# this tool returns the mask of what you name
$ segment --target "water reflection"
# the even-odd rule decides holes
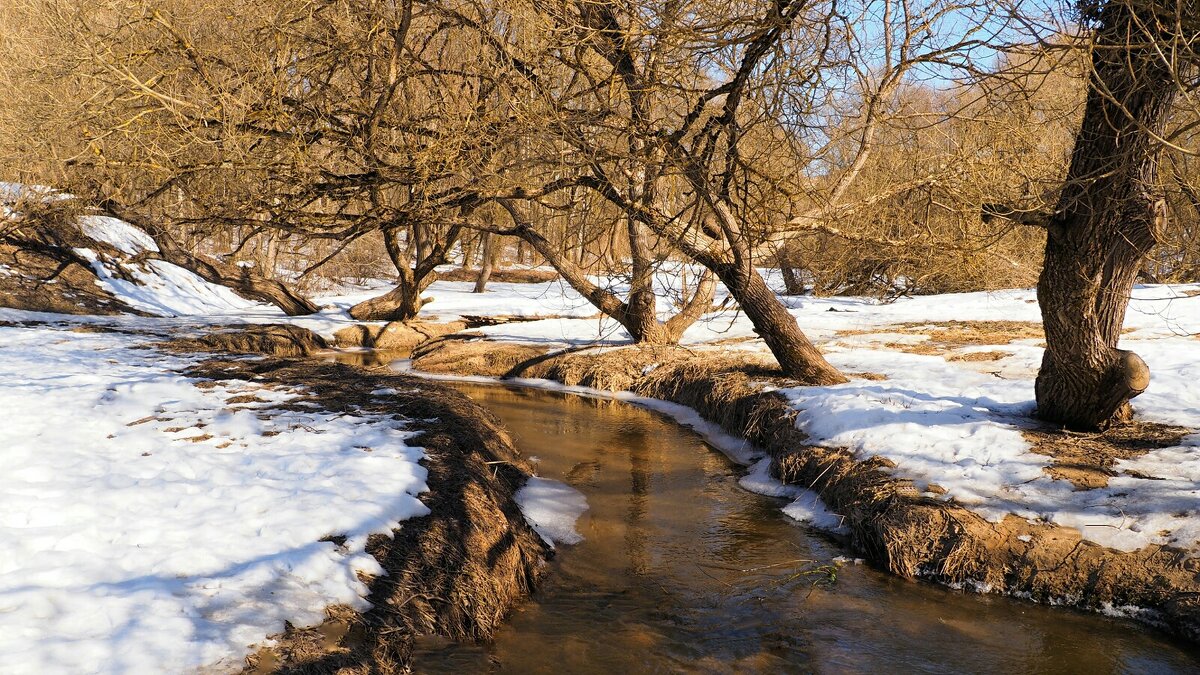
[[[830,585],[829,564],[845,552],[818,536],[810,535],[779,512],[781,502],[745,492],[737,486],[736,469],[692,432],[626,404],[544,392],[461,384],[459,388],[500,415],[525,453],[538,457],[541,475],[570,482],[587,495],[590,507],[576,526],[586,539],[579,545],[561,549],[552,575],[533,600],[517,610],[491,646],[471,646],[422,641],[414,661],[418,673],[496,672],[527,673],[759,672],[1094,673],[1196,672],[1198,653],[1126,622],[905,582],[860,566],[841,567]]]

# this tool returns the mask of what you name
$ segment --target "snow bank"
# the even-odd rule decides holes
[[[78,222],[83,232],[93,240],[106,243],[129,255],[134,255],[146,251],[158,252],[159,248],[152,238],[146,233],[134,226],[124,221],[112,217],[93,215],[80,216]]]
[[[534,476],[529,478],[527,483],[513,496],[521,509],[526,522],[553,548],[557,542],[570,545],[579,543],[584,538],[575,530],[575,523],[579,517],[589,507],[583,494],[562,482]]]
[[[881,349],[860,335],[827,345],[829,360],[842,369],[886,374],[881,382],[855,381],[839,386],[794,388],[782,392],[799,412],[797,423],[815,445],[848,448],[863,457],[878,455],[895,462],[894,475],[914,480],[919,490],[935,483],[948,491],[940,498],[954,500],[996,523],[1009,514],[1078,529],[1084,538],[1125,552],[1163,543],[1197,549],[1200,538],[1200,434],[1186,439],[1183,446],[1154,450],[1135,460],[1117,462],[1117,474],[1105,488],[1077,491],[1069,481],[1053,479],[1045,471],[1052,459],[1032,452],[1021,433],[1035,407],[1032,383],[1043,350],[1024,341],[999,348],[1010,355],[977,369],[936,356],[923,356]],[[1127,324],[1137,340],[1123,340],[1122,347],[1135,350],[1145,358],[1153,371],[1151,388],[1134,402],[1139,417],[1155,422],[1200,428],[1200,343],[1187,333],[1200,333],[1200,298],[1184,295],[1195,287],[1157,286],[1136,289]],[[916,298],[880,313],[907,322],[1028,319],[1028,299],[1018,292]],[[880,321],[823,317],[826,327],[850,331]]]
[[[412,433],[390,418],[270,409],[296,395],[247,382],[225,383],[204,390],[167,370],[186,366],[186,359],[137,347],[138,338],[117,334],[76,333],[48,328],[0,328],[0,408],[6,412],[0,442],[5,449],[5,487],[0,493],[0,652],[4,673],[179,672],[205,667],[237,669],[252,645],[281,630],[287,620],[301,627],[322,622],[326,605],[340,602],[364,609],[367,589],[356,574],[384,572],[363,549],[368,534],[388,534],[396,521],[429,512],[416,496],[426,489],[421,449],[407,445]],[[348,536],[343,548],[322,539],[331,535]]]
[[[97,284],[116,298],[132,308],[155,315],[168,317],[185,316],[231,315],[261,309],[261,304],[242,298],[225,286],[210,283],[189,271],[162,260],[151,260],[135,265],[124,264],[119,261],[105,260],[89,249],[77,249],[77,253],[89,260],[97,277]],[[115,275],[118,267],[128,276],[133,276],[134,282]]]

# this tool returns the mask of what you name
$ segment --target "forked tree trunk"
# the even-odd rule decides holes
[[[384,239],[387,252],[397,271],[396,286],[389,292],[359,303],[350,308],[349,313],[353,318],[362,321],[408,321],[414,319],[424,304],[429,302],[420,296],[438,277],[435,267],[447,263],[449,250],[457,240],[461,228],[454,227],[439,241],[427,240],[421,244],[410,240],[411,253],[402,247],[399,240],[400,227],[394,227],[384,231]],[[418,255],[413,265],[409,262],[413,254]],[[424,256],[419,255],[422,250],[426,251]]]
[[[1065,187],[1055,213],[1048,224],[1044,266],[1036,288],[1048,344],[1036,382],[1037,414],[1043,419],[1078,429],[1097,429],[1131,418],[1130,401],[1149,385],[1149,369],[1138,355],[1117,348],[1129,299],[1142,259],[1158,241],[1162,205],[1158,185],[1159,136],[1176,93],[1176,84],[1170,72],[1140,26],[1154,26],[1154,20],[1144,16],[1135,17],[1126,3],[1110,3],[1100,12],[1084,119],[1077,137]]]
[[[624,302],[612,292],[593,283],[584,270],[574,263],[567,254],[553,246],[550,241],[530,227],[514,206],[505,204],[516,225],[510,233],[517,236],[519,242],[526,243],[544,258],[571,287],[605,315],[617,321],[628,331],[635,343],[662,345],[677,343],[685,330],[705,312],[711,310],[715,289],[715,280],[707,274],[683,309],[665,323],[657,320],[656,299],[653,293],[653,270],[647,250],[643,224],[630,220],[626,222],[629,242],[635,252],[629,299]]]

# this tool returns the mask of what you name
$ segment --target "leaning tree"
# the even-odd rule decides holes
[[[1092,62],[1083,121],[1077,136],[1064,189],[1046,225],[1045,263],[1037,287],[1047,345],[1036,383],[1038,417],[1073,428],[1096,429],[1131,418],[1130,400],[1148,388],[1150,368],[1136,353],[1118,348],[1128,302],[1143,261],[1161,238],[1166,214],[1159,172],[1160,155],[1171,142],[1167,132],[1169,117],[1179,96],[1196,85],[1197,48],[1200,44],[1200,5],[1193,0],[1171,1],[1119,0],[1103,2],[1080,2],[1081,16],[1091,28],[1088,45]]]

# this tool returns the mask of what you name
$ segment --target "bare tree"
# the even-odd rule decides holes
[[[1200,31],[1200,8],[1193,2],[1114,1],[1080,3],[1081,15],[1092,29],[1089,38],[1092,67],[1088,83],[1086,112],[1077,138],[1066,183],[1056,209],[1048,223],[1044,265],[1037,291],[1048,343],[1036,384],[1039,417],[1075,428],[1091,429],[1130,419],[1129,400],[1144,391],[1150,380],[1149,368],[1136,353],[1118,348],[1128,300],[1144,258],[1163,236],[1166,204],[1159,174],[1159,163],[1172,107],[1181,93],[1194,90]]]

